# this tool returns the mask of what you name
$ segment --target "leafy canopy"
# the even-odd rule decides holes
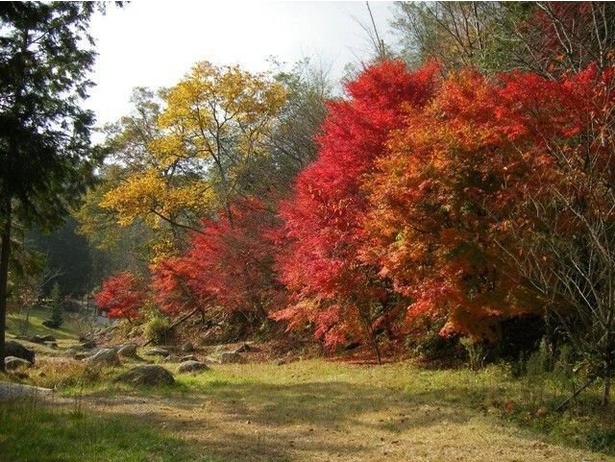
[[[265,154],[265,140],[272,129],[275,117],[287,98],[284,87],[263,74],[253,74],[236,67],[217,67],[207,62],[200,62],[175,86],[161,93],[161,108],[155,103],[152,93],[142,93],[137,101],[139,110],[136,117],[126,118],[121,122],[120,138],[116,138],[116,158],[127,163],[126,176],[119,185],[105,194],[101,206],[118,213],[118,223],[125,225],[140,217],[155,225],[165,222],[177,227],[197,227],[199,218],[213,214],[221,207],[230,213],[230,202],[238,193],[242,177],[253,160]],[[135,125],[146,129],[133,130]]]

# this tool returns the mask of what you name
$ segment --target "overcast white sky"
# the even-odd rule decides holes
[[[130,110],[129,100],[132,89],[138,86],[157,88],[176,84],[198,60],[208,60],[217,65],[238,64],[251,71],[268,70],[267,59],[273,55],[283,62],[292,63],[306,57],[332,67],[333,74],[341,76],[344,65],[349,62],[358,63],[369,55],[369,40],[361,25],[370,26],[370,18],[364,1],[281,2],[224,0],[178,1],[136,0],[121,9],[110,7],[106,16],[95,18],[91,30],[97,41],[98,56],[93,77],[98,86],[92,90],[88,106],[96,111],[99,124],[115,121]],[[394,7],[392,2],[369,2],[380,33],[392,41],[392,36],[386,36]]]

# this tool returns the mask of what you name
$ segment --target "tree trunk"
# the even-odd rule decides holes
[[[606,406],[609,401],[612,367],[612,347],[610,339],[611,335],[607,334],[607,345],[605,353],[604,365],[603,378],[603,385],[601,401],[601,406]]]
[[[10,197],[6,197],[4,201],[1,215],[4,219],[3,228],[1,231],[0,258],[0,371],[5,371],[5,337],[8,291],[8,281],[9,259],[11,243],[11,223],[12,219],[11,214],[12,210]]]
[[[565,408],[566,405],[588,387],[595,382],[598,377],[599,376],[595,376],[591,378],[586,382],[586,383],[577,390],[568,398],[558,405],[555,409],[556,412],[558,412]]]
[[[602,392],[601,405],[604,406],[608,405],[609,401],[610,387],[610,376],[606,375],[603,380],[603,388]]]
[[[382,365],[382,358],[378,341],[378,340],[372,330],[370,337],[371,337],[371,340],[372,348],[376,356],[376,357],[378,365]]]
[[[544,339],[547,350],[547,359],[546,368],[547,372],[553,372],[557,361],[558,345],[558,338],[555,327],[555,321],[552,314],[549,309],[547,309],[544,317],[545,321],[545,328]]]
[[[376,358],[378,365],[382,365],[382,357],[376,333],[374,331],[371,318],[369,314],[365,312],[361,306],[358,306],[359,312],[360,317],[370,345],[372,350],[376,356]]]

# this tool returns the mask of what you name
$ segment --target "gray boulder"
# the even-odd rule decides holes
[[[113,349],[101,349],[96,353],[85,360],[89,365],[96,366],[120,366],[120,361],[117,352]]]
[[[137,355],[137,345],[132,343],[127,344],[123,345],[117,350],[117,352],[119,356],[128,357],[136,357]]]
[[[14,341],[6,341],[5,346],[5,356],[12,356],[26,360],[33,364],[35,363],[35,352],[25,347],[19,343]]]
[[[174,384],[175,380],[172,374],[168,370],[161,366],[157,365],[145,365],[135,367],[115,378],[114,382],[120,382],[138,386],[153,386],[170,385]]]
[[[0,401],[10,400],[24,398],[29,398],[49,396],[53,393],[52,389],[31,386],[20,384],[4,382],[0,381]]]
[[[4,360],[5,362],[5,366],[6,370],[14,370],[20,368],[27,368],[33,366],[30,362],[24,359],[18,357],[12,356],[6,356]]]
[[[193,360],[188,360],[179,364],[178,369],[178,373],[182,373],[201,372],[210,369],[205,363],[199,361]]]

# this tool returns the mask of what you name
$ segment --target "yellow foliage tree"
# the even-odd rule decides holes
[[[136,113],[134,117],[124,118],[111,144],[117,162],[125,166],[125,175],[122,181],[103,196],[101,206],[116,213],[119,225],[128,225],[139,217],[155,228],[178,229],[195,227],[197,219],[220,209],[225,210],[232,223],[230,202],[236,195],[249,188],[249,168],[252,163],[268,153],[267,141],[286,99],[286,88],[266,74],[253,74],[234,66],[217,67],[207,62],[200,62],[174,87],[160,92],[161,104],[157,104],[152,93],[141,90],[135,99]]]

